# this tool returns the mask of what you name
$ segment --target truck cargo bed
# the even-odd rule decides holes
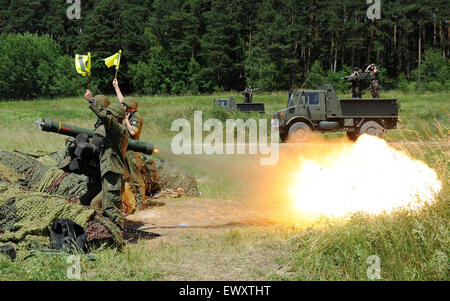
[[[241,112],[252,112],[265,113],[265,107],[264,103],[237,103],[236,106],[237,106],[237,110]]]
[[[366,117],[370,116],[383,117],[397,117],[398,115],[397,99],[368,99],[348,98],[340,99],[341,110],[343,117]]]

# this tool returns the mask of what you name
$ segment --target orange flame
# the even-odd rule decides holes
[[[391,147],[383,140],[377,137],[366,135],[362,135],[354,144],[346,143],[327,151],[308,158],[300,157],[298,167],[288,189],[290,198],[297,211],[311,215],[322,215],[334,217],[339,217],[358,212],[377,214],[384,212],[389,213],[398,208],[405,207],[416,209],[428,203],[433,203],[436,195],[441,190],[442,184],[439,180],[437,174],[423,162],[412,159],[406,154]]]

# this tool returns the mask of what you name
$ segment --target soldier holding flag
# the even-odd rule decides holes
[[[130,176],[130,186],[136,198],[137,204],[137,208],[140,209],[143,207],[145,199],[145,182],[143,177],[144,161],[141,154],[128,149],[126,156],[128,165],[128,169]],[[138,112],[138,101],[133,97],[124,97],[121,92],[117,78],[113,82],[113,83],[119,102],[126,108],[126,115],[124,121],[130,138],[132,139],[139,140],[140,138],[143,126],[143,119]]]
[[[138,101],[133,97],[127,97],[125,98],[121,92],[117,78],[117,73],[119,69],[122,50],[104,60],[107,67],[116,66],[116,75],[113,83],[119,102],[124,106],[126,113],[124,120],[124,123],[127,129],[128,134],[131,139],[139,140],[142,131],[143,123],[143,119],[138,112]],[[136,198],[137,204],[137,208],[139,209],[143,207],[145,199],[145,182],[143,177],[144,161],[141,154],[130,150],[129,149],[126,153],[127,166],[130,177],[129,185]]]

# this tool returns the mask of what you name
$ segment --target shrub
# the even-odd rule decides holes
[[[318,87],[326,82],[326,77],[323,71],[319,60],[316,60],[313,65],[310,72],[307,74],[306,79],[304,85],[305,88],[309,88],[314,89]]]
[[[440,82],[434,81],[430,81],[432,82],[425,83],[425,86],[426,90],[431,91],[441,91],[443,86],[442,85]]]
[[[448,86],[447,82],[450,75],[450,60],[445,58],[441,55],[440,51],[435,49],[431,49],[426,51],[423,57],[423,61],[421,65],[420,76],[421,74],[421,81],[420,90],[423,91],[427,90],[430,91],[438,91],[443,89],[448,90]],[[418,82],[419,69],[415,69],[412,73],[412,77]]]
[[[0,99],[34,98],[41,97],[66,96],[74,95],[78,92],[81,85],[82,79],[76,74],[72,57],[64,56],[60,46],[47,35],[41,36],[26,34],[2,34],[0,37],[0,69]]]
[[[343,70],[336,72],[329,70],[327,74],[327,83],[328,83],[332,84],[335,90],[339,93],[344,93],[348,92],[351,86],[351,84],[347,81],[342,79],[342,78],[351,74],[351,69],[347,66],[343,66]]]

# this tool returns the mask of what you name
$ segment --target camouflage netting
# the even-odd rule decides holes
[[[155,160],[155,164],[157,168],[159,177],[159,183],[162,189],[170,189],[175,190],[179,188],[183,189],[185,194],[189,196],[199,196],[199,193],[198,189],[196,179],[193,175],[180,167],[172,163],[167,161],[163,161]]]
[[[19,183],[31,190],[59,195],[68,198],[72,196],[80,196],[86,192],[86,177],[73,174],[67,174],[57,168],[57,162],[50,156],[41,157],[37,159],[27,155],[15,152],[10,152],[2,151],[0,154],[0,179],[6,181],[13,183]]]
[[[71,219],[89,232],[89,226],[102,227],[107,229],[110,234],[108,237],[96,237],[97,234],[88,237],[88,242],[112,243],[120,247],[123,243],[120,230],[107,219],[96,214],[94,210],[80,205],[70,203],[61,197],[40,192],[28,191],[24,190],[20,186],[4,182],[0,182],[0,230],[3,232],[0,235],[0,244],[13,244],[17,250],[23,251],[43,246],[48,246],[51,226],[56,219],[64,218]]]
[[[87,240],[98,245],[98,242],[106,242],[121,246],[123,242],[120,231],[111,221],[95,213],[93,209],[68,202],[67,199],[74,197],[79,197],[86,192],[86,177],[82,175],[69,174],[58,169],[57,164],[64,156],[64,150],[50,155],[37,154],[29,155],[17,152],[0,151],[0,244],[12,244],[20,250],[30,249],[32,245],[45,245],[49,243],[50,228],[54,220],[61,218],[71,219],[83,227],[87,235]],[[185,195],[194,196],[199,195],[195,177],[190,173],[172,163],[155,160],[159,176],[159,183],[162,190],[183,188]]]
[[[27,188],[37,191],[60,195],[66,198],[75,196],[79,197],[86,192],[86,177],[82,175],[70,174],[65,173],[57,168],[57,163],[64,158],[64,150],[53,154],[37,158],[27,155],[15,152],[6,152],[4,151],[0,153],[0,179],[6,180],[13,183],[17,183],[23,181]],[[159,176],[159,183],[162,190],[183,188],[185,194],[189,196],[198,196],[199,194],[196,179],[191,173],[170,162],[155,160],[155,164],[157,168]]]

